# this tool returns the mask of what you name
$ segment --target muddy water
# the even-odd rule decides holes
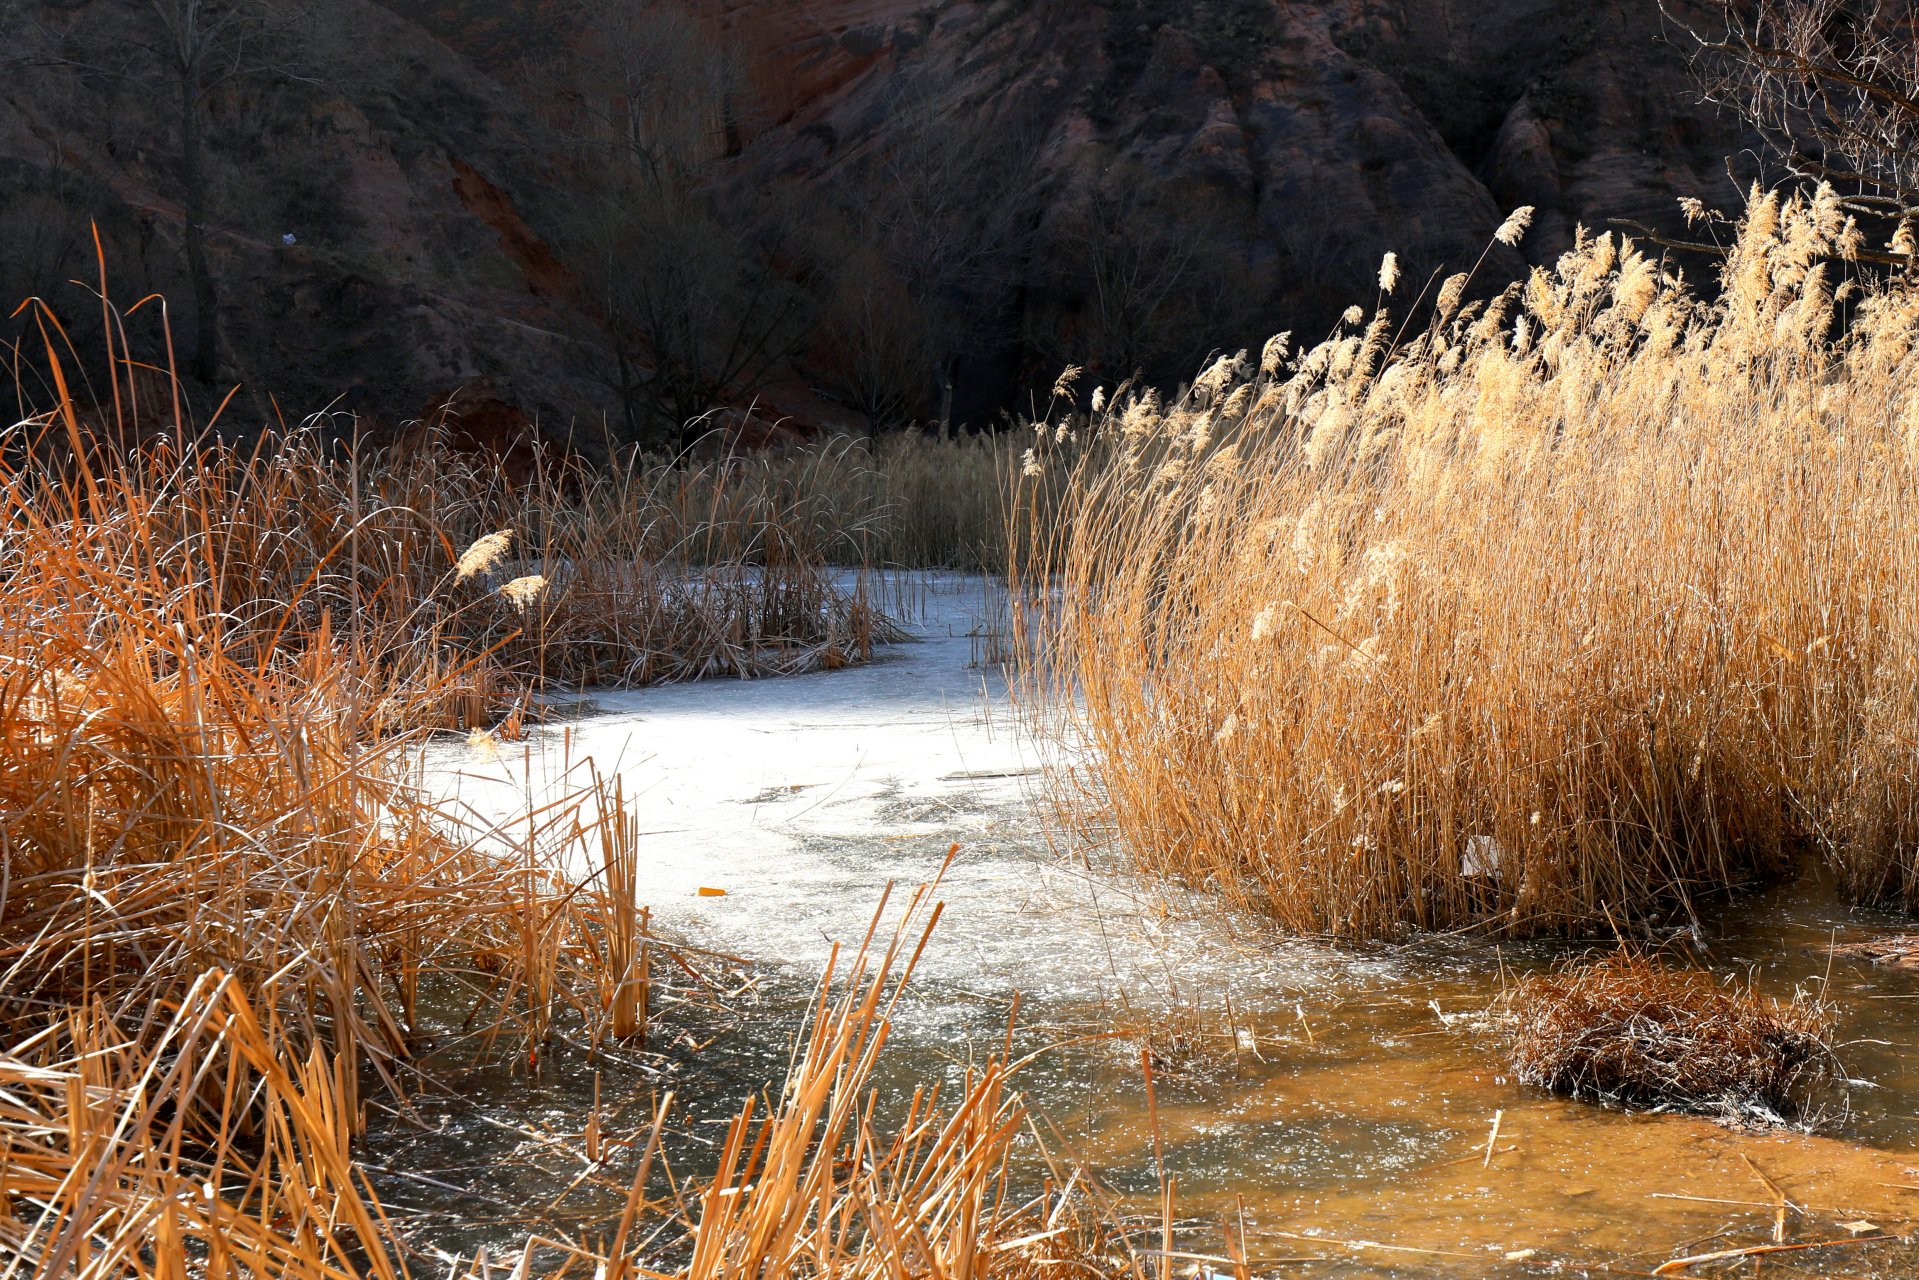
[[[1034,805],[1038,755],[1015,730],[990,654],[994,611],[979,583],[945,578],[916,587],[919,639],[862,669],[766,682],[720,683],[599,696],[595,710],[496,758],[453,744],[428,753],[424,776],[454,804],[501,816],[565,788],[584,759],[621,773],[646,832],[646,895],[665,929],[761,963],[762,983],[737,1022],[688,1012],[662,1058],[593,1059],[565,1048],[533,1073],[491,1069],[420,1105],[425,1125],[377,1128],[369,1156],[399,1212],[456,1210],[472,1224],[446,1247],[511,1241],[536,1207],[549,1222],[587,1230],[624,1191],[620,1170],[592,1171],[571,1154],[597,1085],[609,1130],[638,1125],[658,1088],[674,1087],[685,1108],[683,1159],[696,1174],[702,1137],[785,1066],[790,1035],[832,941],[859,937],[886,882],[920,883],[960,844],[940,894],[948,907],[898,1026],[887,1089],[959,1070],[1000,1042],[1014,991],[1022,993],[1021,1042],[1035,1046],[1097,1027],[1163,1025],[1166,1010],[1196,1010],[1200,1034],[1162,1056],[1156,1103],[1164,1170],[1157,1164],[1135,1039],[1057,1049],[1029,1072],[1024,1091],[1064,1145],[1145,1207],[1165,1175],[1176,1179],[1189,1248],[1217,1247],[1220,1219],[1243,1220],[1251,1253],[1278,1273],[1429,1276],[1647,1271],[1671,1256],[1765,1243],[1775,1228],[1770,1177],[1790,1199],[1787,1240],[1816,1241],[1919,1223],[1919,1064],[1919,977],[1826,958],[1828,942],[1869,936],[1897,922],[1846,910],[1816,882],[1739,901],[1710,926],[1700,958],[1721,970],[1749,972],[1770,992],[1822,985],[1842,1010],[1843,1060],[1855,1083],[1835,1090],[1816,1132],[1741,1132],[1695,1116],[1631,1115],[1553,1098],[1514,1083],[1475,1017],[1513,974],[1553,962],[1563,948],[1438,944],[1341,950],[1277,937],[1205,900],[1141,889],[1114,869],[1074,863],[1047,846]],[[1787,1274],[1919,1276],[1919,1251],[1896,1242],[1771,1255],[1763,1269]]]
[[[1250,1235],[1272,1254],[1345,1255],[1361,1273],[1468,1274],[1487,1262],[1524,1269],[1557,1263],[1647,1270],[1689,1243],[1693,1253],[1762,1242],[1773,1230],[1768,1175],[1806,1212],[1789,1217],[1790,1240],[1846,1237],[1849,1222],[1903,1230],[1919,1210],[1919,1154],[1914,1151],[1919,980],[1842,962],[1830,972],[1830,993],[1843,1010],[1844,1063],[1859,1082],[1836,1091],[1819,1132],[1742,1132],[1696,1117],[1632,1115],[1554,1098],[1508,1080],[1496,1050],[1466,1014],[1486,1006],[1506,976],[1549,962],[1547,947],[1488,953],[1417,949],[1400,954],[1390,975],[1341,984],[1292,1010],[1263,1009],[1242,1021],[1262,1025],[1258,1061],[1241,1051],[1203,1075],[1162,1088],[1160,1113],[1167,1171],[1179,1177],[1182,1201],[1192,1213],[1232,1214],[1243,1197]],[[1852,917],[1815,887],[1743,902],[1706,941],[1713,966],[1755,972],[1765,988],[1780,993],[1826,983],[1828,939],[1869,935],[1876,923]],[[1152,1183],[1151,1143],[1139,1103],[1098,1102],[1080,1108],[1085,1154],[1137,1191]],[[1880,1247],[1774,1259],[1828,1274],[1919,1275],[1919,1253]],[[1493,1157],[1485,1158],[1496,1114],[1501,1124]],[[1505,1255],[1527,1250],[1533,1257],[1507,1265]]]

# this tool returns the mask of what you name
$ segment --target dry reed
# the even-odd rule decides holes
[[[781,525],[800,531],[803,540],[835,564],[892,568],[950,569],[1001,575],[1007,566],[1009,530],[1051,526],[1059,495],[1055,485],[1017,484],[1020,459],[1031,442],[1027,433],[1010,429],[951,437],[904,431],[873,438],[831,436],[783,451],[737,456],[721,462],[683,466],[674,502],[707,507],[715,525],[744,528],[767,518],[761,512],[774,505]],[[1025,510],[1016,526],[1008,506],[1017,498]]]
[[[152,370],[108,338],[110,394],[89,410],[69,392],[57,333],[43,316],[56,403],[0,437],[0,1026],[16,1033],[79,1009],[125,1026],[145,1007],[166,1007],[211,968],[224,971],[272,1029],[275,1050],[325,1045],[343,1061],[351,1112],[362,1064],[386,1072],[409,1052],[424,982],[454,987],[489,1010],[483,1025],[540,1042],[563,1008],[623,1038],[644,1030],[645,946],[627,820],[615,785],[602,784],[518,825],[509,841],[460,830],[402,783],[403,733],[437,727],[515,732],[543,684],[771,672],[858,661],[888,629],[859,584],[843,589],[770,501],[751,525],[680,499],[667,474],[540,472],[518,486],[482,460],[457,458],[431,441],[395,459],[328,452],[316,431],[270,432],[244,447],[192,427],[175,396],[155,397]],[[565,871],[573,850],[598,848],[603,875],[582,885]]]
[[[304,1060],[274,1050],[272,1027],[260,1024],[232,977],[209,970],[129,1033],[96,1010],[80,1010],[0,1053],[0,1208],[0,1277],[70,1276],[80,1280],[179,1280],[198,1275],[273,1277],[289,1280],[393,1280],[405,1272],[389,1245],[390,1223],[350,1158],[351,1084],[340,1064],[316,1046]],[[205,1111],[181,1105],[196,1095],[211,1100]]]
[[[362,1067],[378,1072],[389,1089],[418,1032],[423,987],[484,1012],[483,1027],[538,1049],[562,1013],[625,1037],[643,1029],[632,995],[645,949],[630,870],[630,823],[604,785],[518,823],[507,841],[460,829],[404,784],[400,731],[437,724],[489,724],[527,696],[542,668],[591,669],[512,629],[478,582],[507,551],[507,537],[490,534],[461,556],[418,504],[382,499],[382,486],[405,481],[426,495],[429,477],[331,465],[297,435],[247,452],[214,443],[185,448],[161,440],[121,453],[86,443],[68,401],[46,420],[22,426],[0,487],[0,917],[0,1028],[20,1037],[78,1010],[122,1028],[145,1025],[145,1010],[175,1008],[204,973],[220,969],[262,1018],[274,1051],[298,1056],[323,1045],[340,1062],[344,1108],[356,1127]],[[698,603],[678,607],[702,634],[673,660],[702,666],[763,647],[774,628],[783,644],[864,644],[821,613],[802,620],[763,565],[736,589],[756,602],[711,615]],[[567,870],[580,847],[605,850],[606,875],[583,884]],[[778,606],[785,620],[754,635],[741,636],[752,610]],[[640,616],[624,658],[658,651]],[[50,447],[63,425],[72,449]]]
[[[371,1102],[403,1103],[424,1039],[535,1059],[557,1035],[636,1040],[647,1031],[661,955],[698,982],[697,953],[652,935],[640,892],[637,832],[613,778],[493,830],[466,830],[406,785],[401,756],[421,729],[463,728],[482,741],[515,732],[543,684],[758,674],[857,661],[889,630],[860,581],[835,577],[819,544],[838,517],[806,488],[741,480],[738,466],[615,464],[598,472],[541,473],[522,486],[429,440],[403,457],[336,456],[311,431],[269,432],[245,448],[187,428],[175,398],[155,406],[142,366],[109,339],[111,398],[89,411],[68,394],[0,439],[0,1125],[0,1280],[55,1274],[81,1280],[351,1280],[405,1276],[410,1242],[387,1217],[353,1154]],[[878,957],[863,948],[838,999],[823,991],[791,1076],[769,1116],[747,1104],[732,1129],[719,1176],[681,1213],[647,1179],[668,1109],[663,1104],[613,1242],[530,1240],[524,1268],[552,1249],[614,1277],[684,1258],[670,1276],[1052,1277],[1108,1270],[1109,1241],[1070,1177],[1022,1200],[1008,1181],[1026,1121],[1003,1060],[986,1062],[948,1108],[930,1086],[888,1140],[876,1138],[872,1073],[914,951],[905,925]]]
[[[671,1095],[660,1101],[610,1240],[563,1239],[533,1232],[510,1267],[514,1275],[581,1273],[660,1280],[712,1280],[732,1276],[897,1280],[934,1275],[960,1280],[1055,1280],[1091,1274],[1144,1279],[1142,1256],[1099,1192],[1031,1146],[1028,1162],[1046,1171],[1033,1193],[1016,1192],[1016,1157],[1032,1127],[1008,1079],[1024,1064],[994,1056],[967,1073],[949,1105],[937,1083],[917,1089],[889,1135],[878,1120],[875,1072],[891,1032],[890,1017],[938,915],[923,887],[881,948],[872,930],[842,977],[830,963],[785,1082],[768,1105],[749,1097],[727,1130],[715,1174],[696,1187],[657,1180]],[[75,1013],[0,1055],[0,1206],[0,1237],[12,1260],[0,1276],[69,1274],[81,1280],[237,1275],[308,1280],[391,1280],[406,1273],[406,1242],[353,1162],[350,1087],[342,1061],[317,1044],[298,1059],[258,1019],[232,976],[209,970],[134,1036],[97,1013]],[[494,1273],[479,1260],[449,1273],[468,1278]],[[177,1104],[199,1095],[217,1104],[195,1110]]]
[[[715,1280],[735,1276],[895,1280],[936,1275],[961,1280],[1056,1280],[1089,1274],[1143,1277],[1142,1262],[1099,1204],[1068,1175],[1025,1196],[1016,1190],[1014,1156],[1031,1126],[1009,1079],[1024,1063],[996,1055],[964,1073],[949,1104],[939,1083],[918,1086],[890,1134],[878,1127],[874,1073],[891,1032],[891,1015],[940,914],[922,886],[881,950],[873,945],[885,904],[841,979],[838,952],[829,964],[786,1081],[765,1113],[749,1098],[726,1130],[716,1172],[704,1185],[685,1220],[687,1262],[670,1273],[672,1280]],[[589,1258],[610,1279],[640,1273],[621,1250],[631,1218],[622,1221],[613,1249]]]
[[[1351,318],[1317,347],[1219,359],[1174,403],[1128,394],[1076,428],[1097,440],[1070,469],[1059,532],[1020,565],[1026,686],[1077,750],[1080,825],[1116,838],[1148,870],[1219,888],[1296,929],[1357,937],[1466,926],[1517,933],[1580,928],[1604,917],[1693,912],[1698,899],[1784,870],[1806,849],[1829,858],[1858,899],[1919,905],[1919,751],[1909,723],[1919,688],[1919,526],[1909,516],[1919,497],[1919,284],[1849,279],[1858,233],[1828,190],[1800,197],[1755,192],[1712,302],[1627,240],[1593,235],[1523,283],[1406,332],[1383,312]]]
[[[364,1122],[366,1090],[403,1100],[421,1039],[466,1026],[477,1050],[537,1056],[556,1033],[635,1039],[645,1031],[656,956],[698,978],[697,956],[651,936],[638,893],[635,835],[616,783],[600,782],[500,830],[467,830],[407,786],[403,757],[417,729],[515,730],[542,681],[746,674],[858,659],[886,623],[780,529],[710,530],[695,512],[633,503],[630,477],[539,477],[528,487],[434,447],[395,460],[332,455],[311,431],[268,433],[244,448],[190,428],[172,398],[153,405],[144,366],[110,343],[112,399],[90,411],[69,394],[0,438],[0,1033],[5,1039],[0,1210],[11,1273],[186,1276],[231,1266],[260,1275],[393,1274],[346,1151]],[[531,553],[561,585],[500,596],[491,579]]]
[[[1823,1004],[1799,994],[1784,1002],[1761,997],[1754,989],[1700,971],[1671,967],[1642,955],[1624,954],[1522,979],[1500,1001],[1497,1020],[1509,1042],[1515,1074],[1521,1081],[1575,1097],[1645,1108],[1707,1112],[1737,1119],[1775,1122],[1803,1113],[1818,1085],[1832,1077],[1836,1069],[1831,1046],[1832,1014]]]

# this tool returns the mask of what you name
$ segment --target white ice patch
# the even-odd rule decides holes
[[[598,714],[541,727],[488,761],[462,743],[435,743],[423,760],[429,790],[490,821],[502,821],[582,784],[588,757],[603,774],[619,773],[642,832],[641,898],[662,927],[703,945],[815,976],[833,941],[858,943],[889,880],[896,899],[936,873],[952,842],[962,849],[940,892],[946,911],[921,966],[921,977],[983,995],[1086,1000],[1177,986],[1212,996],[1249,989],[1310,991],[1363,962],[1308,943],[1287,943],[1204,897],[1163,906],[1169,894],[1124,875],[1102,876],[1049,846],[1038,817],[1039,746],[1016,725],[1000,672],[973,660],[977,634],[1000,621],[986,579],[941,574],[914,584],[919,616],[906,619],[918,641],[881,649],[870,665],[807,675],[590,693]]]

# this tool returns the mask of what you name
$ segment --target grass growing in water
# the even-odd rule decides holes
[[[1060,532],[1022,566],[1028,681],[1079,746],[1080,823],[1116,837],[1146,869],[1221,890],[1298,930],[1357,937],[1466,926],[1514,934],[1580,928],[1605,917],[1694,911],[1696,900],[1783,870],[1805,849],[1831,860],[1856,899],[1919,906],[1919,750],[1909,726],[1919,687],[1919,527],[1909,516],[1919,501],[1919,288],[1906,279],[1837,285],[1859,236],[1829,191],[1802,198],[1754,193],[1712,302],[1625,240],[1585,235],[1571,252],[1485,303],[1464,304],[1465,275],[1443,282],[1431,326],[1416,334],[1356,307],[1329,340],[1296,355],[1276,338],[1259,359],[1222,358],[1173,404],[1128,394],[1073,428],[1095,439],[1071,473]]]
[[[400,754],[425,729],[515,730],[541,685],[756,674],[853,662],[887,631],[861,585],[843,588],[813,537],[833,518],[816,492],[745,478],[729,464],[543,472],[526,485],[431,445],[390,460],[334,456],[310,432],[270,433],[250,448],[223,443],[143,397],[134,359],[110,346],[112,400],[88,410],[68,394],[0,439],[0,1138],[0,1277],[179,1280],[192,1276],[396,1280],[414,1255],[353,1158],[369,1104],[403,1106],[426,1038],[531,1061],[559,1034],[595,1043],[645,1034],[661,956],[698,983],[698,954],[650,934],[638,893],[637,833],[611,781],[494,830],[464,830],[407,785]],[[788,1085],[763,1121],[751,1102],[738,1115],[713,1186],[675,1182],[666,1201],[647,1177],[664,1135],[656,1122],[611,1238],[531,1241],[522,1274],[592,1270],[617,1278],[671,1263],[673,1276],[1045,1277],[1142,1270],[1069,1176],[1030,1199],[1011,1195],[1009,1157],[1027,1127],[1004,1060],[987,1062],[946,1106],[930,1086],[890,1136],[877,1137],[871,1076],[910,957],[905,928],[886,949],[861,953],[841,997],[822,996]]]
[[[697,1185],[659,1178],[670,1093],[631,1145],[639,1155],[623,1210],[604,1237],[571,1240],[530,1233],[511,1274],[705,1280],[737,1275],[875,1280],[941,1275],[960,1280],[1046,1280],[1091,1274],[1146,1280],[1150,1254],[1135,1247],[1110,1204],[1064,1169],[1030,1193],[1018,1192],[1012,1158],[1031,1126],[1009,1079],[1023,1064],[996,1055],[965,1074],[949,1101],[938,1083],[921,1088],[890,1130],[875,1115],[874,1073],[891,1030],[890,1015],[937,918],[920,891],[889,940],[876,947],[872,931],[842,975],[830,964],[783,1087],[764,1105],[749,1096],[727,1128],[714,1177]],[[69,1274],[85,1280],[231,1275],[310,1280],[396,1279],[407,1274],[408,1245],[352,1159],[354,1120],[346,1065],[319,1043],[299,1055],[259,1019],[231,976],[208,970],[134,1035],[96,1014],[78,1013],[0,1054],[0,1201],[26,1211],[0,1217],[0,1235],[13,1261],[0,1275]],[[463,1277],[497,1273],[478,1259],[446,1272]]]
[[[1700,971],[1672,967],[1640,954],[1624,954],[1522,979],[1501,1000],[1498,1012],[1519,1080],[1587,1100],[1727,1115],[1732,1118],[1777,1121],[1802,1113],[1814,1088],[1834,1075],[1831,1010],[1801,994],[1785,1002],[1765,998],[1752,989]]]
[[[468,1001],[487,1038],[538,1047],[565,1014],[596,1035],[644,1030],[633,987],[647,984],[627,825],[616,793],[601,785],[500,832],[463,831],[405,784],[401,756],[411,733],[434,728],[515,728],[543,683],[761,673],[857,660],[885,628],[860,589],[844,591],[767,507],[761,523],[718,528],[656,476],[544,474],[516,488],[496,470],[428,448],[392,462],[328,455],[311,432],[264,435],[252,448],[223,443],[178,417],[178,400],[143,404],[144,366],[110,345],[112,401],[88,413],[68,393],[0,438],[0,854],[0,1028],[25,1038],[79,1015],[144,1049],[207,974],[217,970],[257,1015],[274,1056],[327,1052],[339,1064],[345,1124],[356,1129],[362,1067],[396,1092],[429,985]],[[585,881],[567,868],[595,850],[604,873]]]

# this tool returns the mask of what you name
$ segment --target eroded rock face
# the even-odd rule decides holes
[[[746,196],[775,182],[834,191],[902,146],[902,92],[933,96],[939,118],[975,122],[1031,151],[1014,191],[978,190],[979,200],[1019,199],[1029,238],[991,339],[957,362],[956,412],[981,419],[1102,341],[1172,377],[1213,347],[1255,346],[1276,329],[1317,332],[1350,301],[1371,301],[1379,255],[1396,250],[1413,293],[1436,271],[1471,266],[1510,207],[1537,205],[1535,231],[1516,252],[1495,246],[1481,272],[1493,284],[1566,248],[1575,227],[1621,216],[1673,226],[1678,195],[1735,203],[1723,159],[1744,145],[1736,125],[1699,106],[1680,58],[1662,39],[1657,0],[1335,0],[1320,4],[1269,0],[686,0],[742,58],[748,91],[715,181]],[[307,411],[354,387],[389,417],[472,378],[543,423],[600,422],[615,411],[588,310],[557,242],[566,196],[534,103],[514,80],[523,60],[593,38],[560,0],[326,0],[326,24],[349,53],[321,83],[249,84],[223,100],[209,250],[219,277],[228,373]],[[54,91],[27,74],[0,83],[0,216],[9,235],[0,287],[92,273],[83,217],[99,218],[120,295],[165,289],[178,319],[191,300],[182,280],[175,123],[158,103],[93,76]],[[1180,267],[1164,298],[1137,315],[1096,314],[1088,225],[1110,214],[1111,232]],[[138,22],[133,0],[32,0],[4,13],[41,31]],[[792,372],[797,384],[830,384],[835,362],[803,357]],[[1130,324],[1161,349],[1134,354],[1110,335]]]
[[[490,375],[533,413],[549,418],[599,413],[560,272],[527,220],[539,218],[543,170],[521,100],[413,24],[365,0],[326,0],[324,27],[271,52],[290,68],[241,79],[212,100],[207,150],[207,255],[220,289],[221,385],[202,389],[209,399],[237,381],[245,390],[226,418],[236,425],[321,411],[345,396],[365,411],[396,420],[442,389]],[[88,220],[100,226],[109,290],[122,307],[161,291],[181,364],[191,355],[193,297],[184,266],[179,117],[160,83],[129,82],[88,70],[69,75],[32,66],[0,79],[0,168],[14,179],[0,184],[0,313],[29,291],[66,300],[82,347],[97,326],[63,286],[71,277],[98,278]],[[125,0],[63,0],[0,11],[17,48],[105,62],[130,44],[154,37],[145,6]],[[140,357],[164,362],[158,307],[148,306],[130,324]]]
[[[1602,230],[1613,217],[1677,228],[1677,196],[1737,203],[1724,159],[1746,144],[1738,125],[1703,106],[1681,57],[1666,39],[1657,0],[1578,4],[1557,0],[1337,0],[1319,5],[1272,0],[1068,0],[936,4],[897,0],[789,0],[721,7],[730,33],[766,68],[794,68],[768,124],[746,144],[739,162],[759,175],[835,171],[891,146],[888,95],[913,76],[941,87],[947,113],[991,119],[993,129],[1041,139],[1036,239],[1021,304],[1027,380],[1042,383],[1058,363],[1086,356],[1073,337],[1087,328],[1087,280],[1073,269],[1088,200],[1117,182],[1146,191],[1128,206],[1149,211],[1167,254],[1183,255],[1182,234],[1202,240],[1188,287],[1210,302],[1211,318],[1156,314],[1167,345],[1157,376],[1175,376],[1207,349],[1256,344],[1273,330],[1321,331],[1350,302],[1371,300],[1381,253],[1396,250],[1414,292],[1433,273],[1471,267],[1511,208],[1536,205],[1535,231],[1516,252],[1493,245],[1480,272],[1492,287],[1568,248],[1578,223]]]
[[[1656,0],[1574,5],[1563,0],[1341,0],[1313,5],[1272,0],[1050,0],[1046,3],[937,4],[900,0],[735,1],[720,7],[731,32],[765,66],[790,69],[772,124],[751,140],[744,160],[770,168],[822,166],[887,142],[887,115],[875,107],[898,77],[935,71],[955,88],[953,111],[985,112],[1046,136],[1047,175],[1061,199],[1089,153],[1134,162],[1152,183],[1231,197],[1242,204],[1253,263],[1339,259],[1363,278],[1387,247],[1407,258],[1471,262],[1510,207],[1531,202],[1541,214],[1525,256],[1540,261],[1565,249],[1576,221],[1599,227],[1612,217],[1670,221],[1677,195],[1737,199],[1722,165],[1744,140],[1737,125],[1701,105],[1681,59],[1666,41]],[[1282,296],[1299,286],[1277,273],[1272,285]]]

